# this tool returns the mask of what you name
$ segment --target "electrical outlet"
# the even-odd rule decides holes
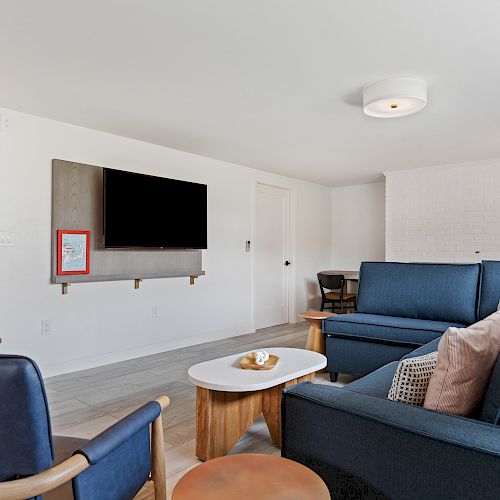
[[[51,321],[49,320],[42,320],[41,325],[41,334],[42,336],[51,335],[52,332],[51,327]]]
[[[11,231],[0,231],[0,246],[14,246],[15,244],[15,233]]]
[[[159,311],[157,307],[155,306],[153,306],[152,309],[152,319],[158,319],[159,317]]]
[[[0,114],[0,129],[8,129],[9,127],[9,121],[8,117],[4,114]]]

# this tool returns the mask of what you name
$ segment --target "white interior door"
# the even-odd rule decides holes
[[[256,328],[263,328],[286,323],[288,322],[289,309],[289,288],[291,267],[290,262],[290,190],[266,185],[258,184],[257,189],[256,214],[255,275],[255,318]]]

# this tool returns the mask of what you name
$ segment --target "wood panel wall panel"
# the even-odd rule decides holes
[[[52,163],[52,233],[51,238],[52,252],[51,283],[68,283],[122,280],[140,278],[153,278],[195,276],[203,275],[201,250],[122,249],[105,249],[103,241],[103,200],[102,193],[104,168],[100,167],[54,159]],[[90,275],[57,275],[57,229],[76,230],[91,230]]]

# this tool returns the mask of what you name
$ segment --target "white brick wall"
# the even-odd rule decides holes
[[[386,173],[386,260],[393,261],[450,262],[475,262],[484,259],[500,259],[500,159]]]

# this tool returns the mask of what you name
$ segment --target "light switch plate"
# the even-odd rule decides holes
[[[52,331],[51,325],[51,321],[49,320],[42,320],[41,325],[41,334],[42,336],[51,335]]]
[[[15,244],[15,233],[10,231],[1,231],[0,234],[0,246],[14,246]]]

